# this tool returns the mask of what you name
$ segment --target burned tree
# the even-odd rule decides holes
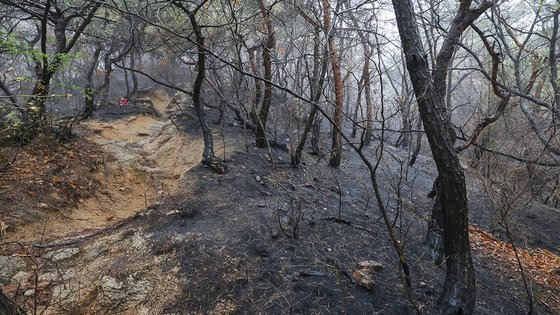
[[[197,50],[197,64],[196,62],[197,73],[195,81],[193,85],[192,98],[198,120],[202,130],[204,142],[203,156],[202,163],[209,166],[215,171],[222,174],[226,172],[225,165],[214,155],[214,151],[212,134],[204,115],[204,106],[201,100],[201,91],[206,72],[206,57],[204,39],[202,32],[202,27],[198,22],[196,14],[209,0],[205,0],[192,9],[189,8],[179,1],[173,1],[173,4],[187,14],[195,36],[195,43]]]
[[[413,4],[410,0],[392,0],[397,23],[409,73],[418,103],[419,110],[438,171],[437,192],[441,208],[441,227],[443,231],[444,251],[447,268],[444,287],[437,303],[443,313],[473,313],[476,297],[475,277],[469,241],[468,222],[468,209],[465,176],[453,146],[454,140],[450,131],[451,126],[446,113],[445,97],[448,67],[462,34],[468,26],[494,4],[489,0],[471,9],[472,0],[461,1],[444,41],[437,56],[433,72],[430,68],[428,59],[419,31]]]

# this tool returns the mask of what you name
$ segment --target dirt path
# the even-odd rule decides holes
[[[144,115],[133,115],[104,120],[91,120],[79,126],[77,132],[81,136],[103,148],[106,153],[103,159],[103,166],[94,174],[101,184],[100,189],[89,198],[80,199],[77,205],[68,209],[62,209],[49,215],[43,220],[18,228],[16,233],[5,233],[3,241],[37,242],[41,239],[55,239],[89,230],[102,228],[129,217],[149,206],[159,204],[176,191],[180,176],[198,163],[202,145],[200,140],[192,138],[178,130],[166,116],[165,111],[170,100],[166,93],[157,91],[150,96],[154,108],[160,113],[162,118]]]

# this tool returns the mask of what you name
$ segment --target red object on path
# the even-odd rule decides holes
[[[120,107],[125,106],[129,104],[129,100],[126,98],[121,98],[118,103],[118,104]]]

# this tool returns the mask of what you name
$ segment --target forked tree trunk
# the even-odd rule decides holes
[[[369,33],[365,34],[360,28],[358,21],[350,9],[350,1],[346,1],[345,5],[348,12],[359,37],[364,53],[364,66],[361,81],[364,85],[362,87],[364,90],[366,104],[365,131],[361,140],[363,141],[363,145],[368,146],[371,142],[373,127],[373,114],[370,71],[370,58],[372,52],[369,43]],[[357,130],[357,125],[355,121],[353,125],[352,137],[355,137]],[[359,89],[358,98],[360,98],[362,90]],[[358,104],[360,104],[362,100],[358,99]],[[355,120],[357,117],[357,112],[355,112]]]
[[[316,52],[314,66],[314,76],[312,79],[312,99],[315,104],[318,104],[322,93],[328,66],[328,50],[324,50],[322,65],[320,74],[316,71],[319,67],[319,63],[318,48],[314,51]],[[292,156],[292,165],[298,165],[301,161],[301,157],[307,137],[311,129],[318,127],[320,133],[320,125],[321,121],[317,119],[320,117],[317,113],[318,109],[317,110],[318,105],[314,105],[311,109],[306,121],[306,124],[303,132],[295,152]],[[313,152],[317,154],[319,143],[313,141],[319,138],[315,136],[315,129],[314,132],[314,136],[312,140]],[[316,47],[318,47],[317,43]]]
[[[91,5],[85,12],[87,12],[83,19],[78,25],[71,38],[67,41],[67,29],[70,19],[64,16],[62,12],[56,6],[53,10],[52,6],[57,3],[49,0],[45,4],[44,12],[41,19],[40,34],[40,38],[41,58],[36,60],[38,72],[36,80],[30,97],[27,101],[27,106],[25,116],[25,137],[29,139],[35,136],[43,121],[46,108],[47,98],[50,92],[51,81],[55,74],[63,65],[64,56],[70,52],[85,29],[92,20],[97,10],[105,0],[103,0]],[[54,20],[54,29],[55,47],[53,57],[49,59],[49,53],[47,49],[48,33],[49,20]]]
[[[476,298],[475,277],[469,241],[468,224],[468,210],[465,177],[454,148],[450,132],[450,123],[446,114],[445,90],[448,66],[462,34],[465,29],[488,8],[494,4],[487,0],[474,9],[470,9],[472,0],[465,0],[461,2],[437,57],[433,73],[429,65],[419,32],[413,5],[410,0],[392,0],[408,70],[417,100],[421,117],[438,171],[438,196],[441,207],[445,259],[447,268],[443,290],[438,300],[438,306],[441,312],[447,314],[473,314]]]

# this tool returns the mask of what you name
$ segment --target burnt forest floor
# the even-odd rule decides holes
[[[305,165],[292,168],[288,152],[272,148],[271,160],[267,149],[255,149],[250,130],[246,134],[229,116],[219,125],[212,125],[217,156],[226,157],[228,172],[221,176],[198,164],[202,149],[200,131],[195,118],[169,121],[167,114],[174,109],[163,95],[155,95],[154,106],[158,114],[112,108],[100,112],[79,131],[79,139],[104,150],[106,166],[91,172],[97,188],[89,188],[90,199],[83,196],[73,205],[46,215],[57,228],[48,233],[38,228],[49,224],[14,221],[3,237],[0,249],[0,280],[3,291],[32,313],[35,308],[46,313],[159,314],[209,313],[216,314],[261,313],[271,314],[292,313],[408,314],[413,312],[412,304],[406,299],[399,273],[398,260],[372,192],[368,173],[356,154],[345,148],[342,167],[336,171],[327,167],[328,157],[305,155]],[[387,144],[378,174],[379,185],[398,236],[404,246],[411,269],[414,303],[426,314],[432,310],[445,276],[445,267],[432,264],[424,239],[433,200],[425,196],[431,189],[436,171],[430,157],[420,156],[414,167],[407,167],[407,152]],[[467,170],[472,245],[477,279],[477,314],[524,314],[527,309],[526,294],[515,257],[502,228],[496,224],[491,201],[485,194],[481,180],[475,172]],[[557,210],[527,202],[519,202],[520,206],[511,210],[509,220],[518,250],[535,294],[535,313],[556,313],[560,311],[560,237],[560,217]],[[351,278],[357,263],[372,260],[383,265],[372,273],[372,286],[369,290]],[[377,140],[366,152],[373,162]],[[75,211],[82,216],[75,220],[67,219]],[[209,119],[213,122],[215,113],[210,110]]]

